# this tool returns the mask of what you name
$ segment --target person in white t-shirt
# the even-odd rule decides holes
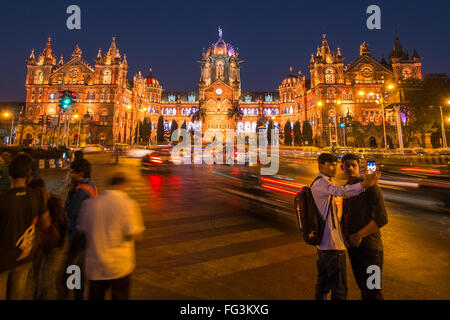
[[[106,291],[112,289],[112,300],[127,300],[129,296],[130,277],[136,267],[135,256],[135,240],[139,240],[145,229],[139,207],[136,201],[132,200],[125,192],[121,190],[126,181],[125,177],[117,173],[111,180],[111,188],[106,190],[97,197],[85,201],[81,210],[78,228],[79,232],[84,233],[86,238],[86,274],[89,281],[89,300],[104,300]]]

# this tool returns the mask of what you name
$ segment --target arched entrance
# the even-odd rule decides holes
[[[369,147],[373,149],[377,148],[378,146],[377,142],[375,137],[371,136],[368,141],[369,143]]]

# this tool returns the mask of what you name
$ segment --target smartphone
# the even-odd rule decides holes
[[[367,171],[369,174],[373,174],[376,170],[377,169],[376,164],[376,162],[374,161],[367,161],[367,166],[366,164]]]

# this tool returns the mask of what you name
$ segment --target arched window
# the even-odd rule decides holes
[[[38,84],[42,84],[43,82],[43,72],[42,70],[38,70],[35,75],[35,83]]]
[[[325,71],[325,83],[330,84],[334,84],[335,82],[335,70],[332,68],[327,68]]]

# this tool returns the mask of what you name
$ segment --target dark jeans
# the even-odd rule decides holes
[[[66,271],[68,266],[72,265],[76,265],[80,268],[81,276],[81,289],[73,289],[74,295],[75,300],[84,300],[84,294],[86,281],[85,268],[85,240],[84,236],[78,236],[70,241],[68,257],[67,256]],[[67,279],[70,275],[66,273],[65,278],[65,282]]]
[[[318,252],[317,268],[318,272],[315,297],[316,300],[326,300],[331,289],[331,300],[345,300],[347,297],[346,259],[345,250],[317,250]]]
[[[27,293],[27,286],[28,276],[32,267],[32,262],[30,261],[14,268],[0,273],[0,300],[21,300],[26,299]]]
[[[89,300],[104,300],[106,291],[111,288],[112,294],[112,300],[128,300],[129,296],[130,280],[130,275],[125,277],[117,279],[105,280],[89,280]]]
[[[380,284],[381,282],[381,273],[383,266],[383,250],[378,250],[360,247],[351,247],[347,249],[351,263],[354,276],[359,288],[361,291],[361,300],[383,300],[383,297],[381,289],[369,289],[367,285],[367,280],[373,273],[367,273],[367,268],[372,265],[378,266],[380,269]]]

